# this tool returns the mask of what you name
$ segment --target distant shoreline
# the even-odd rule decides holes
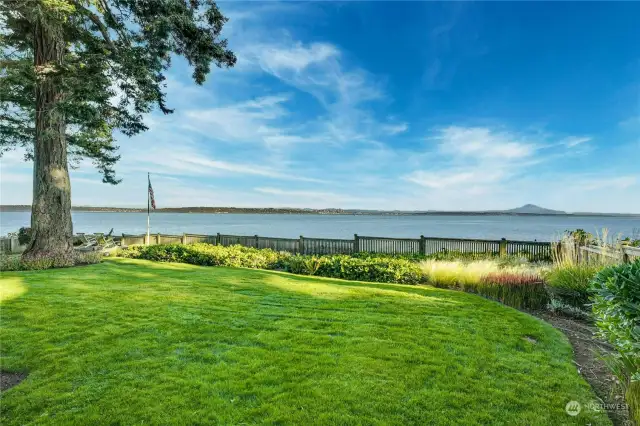
[[[381,211],[346,209],[306,209],[284,208],[246,208],[224,207],[178,207],[174,208],[164,208],[153,210],[153,213],[211,214],[294,214],[317,215],[341,215],[390,216],[553,216],[576,217],[580,216],[587,217],[636,217],[640,218],[640,214],[632,213],[599,213],[583,212],[567,213],[563,212],[553,213],[531,213],[507,211]],[[74,206],[71,211],[88,212],[121,213],[147,213],[147,208],[131,208],[80,206]],[[32,207],[27,205],[0,205],[0,212],[29,212]]]

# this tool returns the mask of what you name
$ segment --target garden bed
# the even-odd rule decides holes
[[[607,366],[600,356],[612,353],[612,346],[596,337],[596,327],[583,321],[552,314],[544,311],[532,313],[563,332],[569,340],[573,348],[575,363],[580,373],[592,387],[610,418],[616,426],[629,426],[629,411],[619,406],[626,404],[620,388]]]

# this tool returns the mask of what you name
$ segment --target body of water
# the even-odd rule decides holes
[[[555,239],[565,230],[581,228],[594,234],[607,227],[610,236],[618,235],[629,236],[640,233],[640,217],[542,216],[463,216],[441,215],[415,216],[320,215],[272,214],[214,214],[151,213],[151,233],[176,234],[189,233],[213,235],[217,233],[237,235],[256,235],[289,238],[299,237],[350,238],[354,235],[417,238],[421,235],[432,237],[472,238],[549,241]],[[74,232],[107,232],[113,227],[115,234],[146,234],[147,214],[143,213],[73,212]],[[30,212],[2,212],[0,216],[0,235],[6,235],[30,224]]]

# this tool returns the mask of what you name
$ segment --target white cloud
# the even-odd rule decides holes
[[[584,144],[588,142],[593,138],[589,137],[586,137],[573,136],[565,138],[561,141],[561,145],[562,144],[568,148],[570,148],[578,146]]]
[[[298,41],[288,48],[284,49],[280,47],[271,45],[258,45],[254,48],[260,52],[257,56],[260,64],[264,68],[275,74],[292,70],[297,73],[314,64],[320,64],[331,58],[337,57],[341,54],[336,47],[327,43],[313,43],[306,47]]]
[[[187,110],[184,114],[187,120],[182,124],[184,128],[201,133],[220,140],[259,143],[264,142],[265,137],[277,135],[284,131],[276,126],[277,121],[288,114],[281,104],[289,100],[289,96],[281,94],[276,96],[268,96],[252,100],[210,109],[195,109]]]
[[[638,176],[621,176],[619,177],[610,177],[594,178],[583,181],[579,183],[579,186],[587,190],[614,189],[626,189],[637,184],[638,182]]]
[[[361,68],[346,69],[343,63],[341,54],[337,47],[326,43],[314,43],[306,45],[286,38],[268,43],[259,42],[246,48],[248,55],[257,63],[262,70],[278,78],[288,84],[314,96],[326,107],[353,105],[382,97],[382,93],[375,81],[374,77]]]
[[[21,173],[1,172],[0,175],[3,184],[7,184],[9,183],[13,184],[22,183],[32,183],[32,174]]]
[[[397,209],[484,209],[507,208],[530,202],[564,210],[640,211],[636,196],[638,180],[633,169],[616,166],[619,175],[599,174],[581,176],[568,154],[583,153],[591,145],[587,136],[556,138],[549,134],[529,133],[504,126],[484,127],[445,122],[429,134],[424,149],[414,148],[418,142],[409,136],[428,123],[437,123],[437,111],[426,119],[402,113],[386,91],[384,76],[372,75],[352,53],[319,38],[306,43],[280,24],[291,19],[292,10],[306,21],[313,5],[298,3],[229,3],[231,22],[223,30],[240,61],[232,70],[214,70],[204,86],[192,85],[185,61],[176,60],[168,76],[168,101],[177,112],[170,116],[151,115],[145,118],[152,130],[129,141],[121,139],[122,159],[117,168],[124,180],[120,186],[99,185],[100,177],[86,161],[71,173],[73,204],[137,206],[145,202],[147,170],[151,172],[157,197],[162,206],[195,205],[333,207]],[[31,200],[31,164],[22,162],[22,152],[6,154],[2,162],[2,203],[29,204]],[[447,69],[433,67],[434,85],[446,79]],[[620,126],[637,123],[636,116]],[[580,162],[592,158],[581,154]],[[311,190],[300,188],[306,181]],[[473,122],[474,116],[460,122]]]
[[[382,131],[390,135],[395,135],[406,132],[409,128],[408,124],[403,122],[404,123],[393,124],[389,124],[381,126]]]
[[[478,169],[470,171],[448,171],[438,172],[416,171],[404,177],[406,180],[428,188],[437,189],[445,189],[454,187],[484,184],[499,182],[506,174],[499,170],[493,171]]]
[[[257,39],[241,48],[241,54],[260,71],[271,75],[291,87],[311,95],[315,98],[325,112],[317,117],[313,139],[338,143],[343,143],[373,139],[380,134],[386,133],[383,125],[378,122],[364,106],[368,103],[386,98],[376,78],[364,69],[348,65],[341,51],[336,46],[326,43],[314,43],[306,44],[292,40],[290,35],[265,39]],[[400,131],[397,126],[391,130]]]
[[[523,142],[515,135],[511,133],[502,131],[495,131],[488,128],[480,127],[467,127],[451,126],[441,130],[440,134],[436,138],[440,143],[440,151],[454,156],[470,157],[474,157],[478,159],[491,159],[510,160],[527,158],[533,155],[536,149],[536,145],[528,142]]]
[[[427,168],[423,167],[403,176],[405,180],[433,190],[450,190],[470,192],[477,194],[486,192],[491,187],[495,187],[519,174],[525,169],[538,161],[536,155],[539,148],[538,144],[527,140],[511,132],[481,127],[450,126],[439,130],[429,139],[436,141],[436,150],[425,160],[426,164],[435,166]]]
[[[122,169],[145,171],[154,170],[164,174],[173,174],[181,176],[225,176],[229,174],[239,176],[256,176],[281,180],[299,181],[321,183],[326,183],[325,180],[303,175],[299,171],[283,167],[277,168],[254,162],[241,162],[229,161],[217,158],[213,159],[213,154],[199,149],[196,145],[183,140],[180,145],[174,146],[161,142],[157,142],[153,150],[148,151],[138,150],[130,152],[121,164]]]

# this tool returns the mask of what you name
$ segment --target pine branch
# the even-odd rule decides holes
[[[111,39],[109,35],[108,29],[98,16],[74,0],[71,0],[71,2],[75,7],[89,18],[98,28],[104,40],[109,46],[114,54],[117,50]]]

